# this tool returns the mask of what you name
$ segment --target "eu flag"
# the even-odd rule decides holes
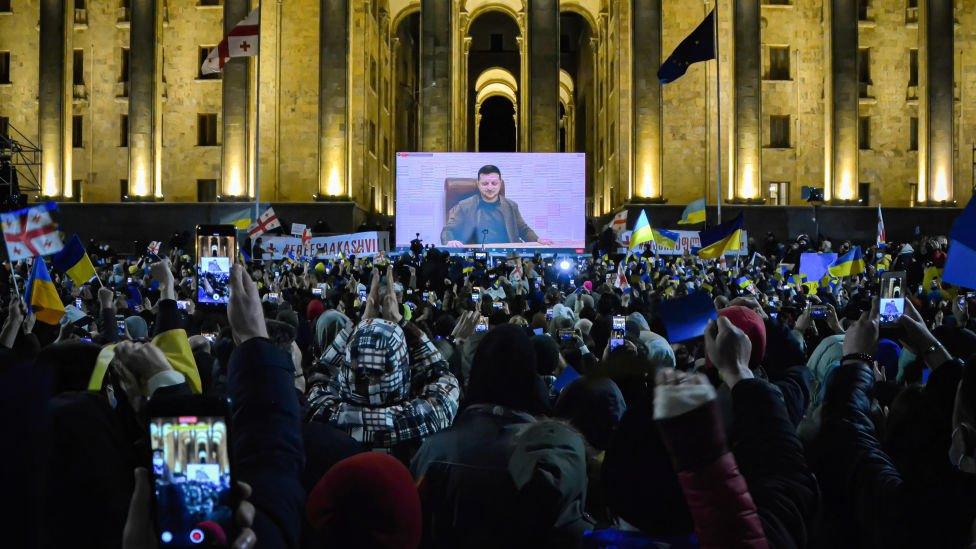
[[[689,66],[693,63],[715,59],[716,55],[715,46],[715,13],[714,8],[697,28],[682,41],[660,67],[657,75],[661,84],[666,84],[672,82],[685,74]]]

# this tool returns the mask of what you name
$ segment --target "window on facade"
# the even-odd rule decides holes
[[[121,56],[120,71],[119,82],[129,82],[129,70],[130,52],[129,48],[121,48]]]
[[[84,76],[84,49],[73,49],[73,64],[72,68],[73,76],[73,85],[85,85]]]
[[[199,113],[197,118],[198,140],[198,146],[217,146],[217,114],[213,113]]]
[[[84,0],[74,0],[74,9],[77,10],[82,10],[86,9],[86,1]]]
[[[790,46],[769,46],[769,70],[767,80],[790,80]]]
[[[869,205],[870,199],[870,183],[860,182],[858,185],[858,202],[862,205],[866,206]]]
[[[82,179],[73,179],[71,182],[72,193],[72,197],[74,201],[81,202],[81,195]]]
[[[197,75],[197,79],[204,80],[216,80],[221,79],[222,72],[204,74],[202,70],[203,65],[209,55],[210,51],[216,46],[199,46],[198,49]]]
[[[198,5],[203,6],[217,6],[221,5],[221,0],[199,0]]]
[[[609,131],[608,136],[608,145],[609,149],[608,154],[608,158],[612,157],[615,153],[616,136],[615,133],[615,123],[611,122]]]
[[[373,121],[369,121],[368,132],[368,152],[375,155],[376,147],[376,141],[377,137],[376,132],[376,126]]]
[[[871,136],[870,129],[871,131],[870,116],[859,116],[858,133],[859,150],[871,150]]]
[[[120,195],[120,199],[124,199],[128,197],[128,179],[119,179]]]
[[[6,84],[10,83],[10,51],[0,51],[0,84]]]
[[[9,137],[9,117],[0,117],[0,136],[5,138]]]
[[[908,86],[918,86],[918,49],[913,48],[909,50],[909,79]]]
[[[83,137],[83,115],[72,115],[72,148],[84,148]]]
[[[377,80],[378,76],[377,71],[377,63],[375,58],[371,56],[370,60],[369,71],[369,80],[371,89],[375,92],[377,89]]]
[[[788,205],[788,200],[789,182],[774,182],[768,182],[767,193],[768,204],[782,206]]]
[[[609,80],[609,90],[612,92],[615,86],[615,79],[616,75],[615,68],[615,60],[611,58],[610,63],[610,68],[608,82]]]
[[[870,0],[858,0],[858,19],[861,21],[865,21],[869,20],[869,16]]]
[[[10,12],[12,11],[11,6],[11,0],[0,0],[0,12]]]
[[[197,179],[197,202],[217,202],[217,179]]]
[[[790,148],[791,144],[791,127],[789,115],[771,115],[769,118],[769,147],[774,148]]]
[[[768,5],[791,5],[791,0],[763,0],[761,4]]]
[[[918,117],[910,117],[909,138],[909,146],[908,150],[913,151],[918,151]]]
[[[384,136],[383,139],[382,158],[384,168],[389,166],[389,158],[390,154],[389,147],[389,142],[388,138]]]
[[[128,147],[128,115],[122,114],[120,117],[120,138],[119,142],[121,147]]]
[[[871,75],[871,70],[870,61],[871,57],[870,52],[870,48],[859,48],[858,55],[858,68],[859,82],[862,84],[872,84]]]

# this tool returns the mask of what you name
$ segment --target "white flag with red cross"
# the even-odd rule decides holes
[[[57,227],[51,216],[50,212],[56,209],[56,204],[51,202],[27,208],[0,214],[9,261],[15,261],[31,257],[49,255],[60,251],[63,247],[63,243],[57,231]]]
[[[201,73],[208,74],[221,72],[226,62],[235,57],[243,57],[258,55],[260,30],[259,25],[259,7],[252,11],[248,16],[234,27],[215,48],[211,51],[201,67]]]
[[[256,222],[250,225],[248,232],[250,238],[256,238],[260,236],[264,233],[270,230],[281,226],[280,222],[271,206],[265,212],[261,214]]]

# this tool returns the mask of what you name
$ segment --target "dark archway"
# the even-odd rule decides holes
[[[472,39],[467,61],[467,81],[466,85],[467,103],[468,150],[475,150],[476,84],[478,77],[487,69],[498,67],[506,70],[515,77],[517,89],[521,89],[520,74],[520,57],[518,39],[520,32],[517,22],[507,13],[499,11],[488,11],[479,15],[470,23],[468,36]],[[486,150],[483,142],[476,147],[480,150]]]
[[[481,118],[479,129],[479,152],[515,152],[517,141],[514,116],[515,112],[514,107],[508,98],[500,96],[495,96],[487,99],[482,103],[480,112]]]

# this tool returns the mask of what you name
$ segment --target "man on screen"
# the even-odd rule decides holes
[[[485,165],[478,172],[478,195],[462,200],[449,211],[447,220],[441,234],[441,242],[448,246],[457,247],[467,244],[488,244],[530,242],[537,242],[544,245],[552,244],[550,240],[541,238],[531,229],[523,219],[516,203],[500,195],[503,182],[498,168],[493,165]]]

